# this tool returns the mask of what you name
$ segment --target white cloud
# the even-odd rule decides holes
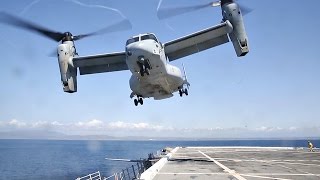
[[[38,122],[33,122],[28,124],[26,123],[28,126],[29,127],[35,129],[40,129],[45,130],[59,128],[64,126],[64,124],[60,123],[57,121],[50,122],[44,121],[36,121]]]
[[[226,130],[224,128],[220,127],[211,127],[213,128],[208,128],[204,130],[213,131],[221,131]]]
[[[102,120],[92,119],[94,120],[85,121],[81,121],[73,123],[67,124],[59,124],[61,129],[62,128],[68,128],[77,131],[85,130],[88,131],[124,131],[128,130],[137,131],[144,131],[153,130],[158,131],[167,130],[171,130],[174,128],[170,127],[165,127],[160,125],[156,125],[143,122],[131,123],[120,121],[108,122],[100,121]]]
[[[31,127],[36,128],[44,128],[50,126],[50,123],[43,121],[36,121],[38,122],[31,123]]]
[[[63,126],[63,124],[56,121],[55,121],[51,123],[53,126]]]
[[[21,128],[22,128],[26,126],[27,124],[23,122],[19,121],[15,119],[13,119],[6,124],[12,127]]]
[[[259,131],[264,131],[268,130],[268,128],[264,126],[257,128],[254,130]]]
[[[144,129],[149,128],[149,124],[145,123],[136,123],[138,124],[133,124],[133,127],[139,129]]]
[[[304,137],[309,136],[314,136],[319,135],[320,127],[294,127],[294,126],[286,128],[278,127],[271,127],[265,126],[249,128],[233,127],[211,127],[199,128],[169,127],[157,124],[153,124],[144,122],[105,121],[94,119],[87,121],[83,121],[68,123],[63,123],[56,121],[51,122],[45,121],[27,122],[14,119],[8,121],[0,121],[0,131],[30,130],[48,130],[73,135],[94,135],[98,134],[102,135],[129,136],[152,136],[183,137],[211,137],[215,138],[224,137],[234,137],[235,135],[240,138],[243,137],[271,137],[279,135],[283,137],[300,136]]]
[[[109,127],[113,129],[124,129],[128,128],[129,124],[128,123],[120,122],[122,121],[118,121],[116,122],[111,122],[109,123]]]
[[[294,131],[298,129],[297,127],[290,127],[289,129],[290,131]]]
[[[92,119],[94,120],[92,120],[85,122],[79,122],[75,123],[75,126],[82,128],[91,129],[99,129],[104,127],[105,126],[103,122],[100,120]]]
[[[279,131],[286,130],[288,130],[280,127],[270,127],[262,126],[257,128],[256,127],[255,131],[268,132]]]
[[[161,130],[166,129],[162,126],[158,125],[153,125],[146,123],[143,122],[139,123],[127,123],[120,121],[116,121],[118,122],[112,122],[108,123],[107,127],[111,129],[122,129],[139,130]]]
[[[99,120],[94,119],[89,121],[83,122],[78,122],[74,124],[76,127],[90,129],[104,129],[109,130],[107,129],[118,130],[133,130],[131,129],[140,130],[144,130],[148,129],[159,130],[163,129],[163,127],[158,125],[153,125],[146,123],[142,122],[134,123],[128,123],[120,121],[110,122],[104,122],[100,120]]]

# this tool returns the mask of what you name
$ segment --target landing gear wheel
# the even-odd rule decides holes
[[[138,102],[139,103],[137,99],[134,99],[134,102],[135,106],[138,106]]]
[[[140,97],[139,102],[142,106],[143,104],[143,99],[141,98]]]
[[[183,93],[181,89],[180,88],[179,93],[180,97],[184,96],[183,95]]]
[[[188,95],[188,90],[186,89],[184,89],[184,92],[187,97]]]

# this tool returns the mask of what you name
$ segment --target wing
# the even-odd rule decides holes
[[[115,53],[97,55],[80,57],[77,57],[73,58],[73,63],[75,67],[79,67],[80,73],[80,75],[90,74],[108,72],[119,71],[124,70],[128,70],[128,67],[126,63],[126,56],[125,52],[119,52]]]
[[[169,61],[172,61],[201,51],[223,44],[229,42],[228,35],[228,33],[232,32],[233,28],[233,27],[229,21],[226,21],[216,26],[208,28],[181,38],[165,43],[164,46],[165,51],[166,55],[169,59]]]

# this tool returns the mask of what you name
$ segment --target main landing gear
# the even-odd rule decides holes
[[[145,57],[139,57],[137,63],[140,69],[140,72],[141,76],[144,76],[144,74],[150,75],[150,69],[152,69],[150,64],[149,60],[144,58]]]
[[[187,97],[188,95],[188,89],[186,88],[182,89],[179,89],[179,93],[180,97],[182,97],[184,93]]]
[[[130,94],[130,98],[134,98],[136,95],[136,99],[135,97],[134,102],[135,106],[138,106],[139,104],[143,105],[143,97],[140,95],[138,95],[133,92]]]
[[[137,99],[134,99],[134,103],[136,107],[137,106],[140,104],[143,105],[143,98],[139,96],[138,95]]]

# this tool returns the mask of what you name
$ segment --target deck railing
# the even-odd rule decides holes
[[[81,177],[79,177],[75,180],[132,180],[139,179],[141,175],[148,167],[148,163],[144,162],[146,161],[141,161],[126,168],[121,170],[120,172],[115,173],[112,175],[111,176],[102,178],[100,172],[98,171],[94,173]]]
[[[96,172],[82,177],[79,177],[75,180],[102,180],[101,176],[99,171]]]
[[[139,161],[124,169],[123,169],[119,172],[115,173],[112,175],[108,177],[101,177],[101,175],[99,171],[96,172],[82,177],[79,177],[75,180],[132,180],[139,179],[142,173],[147,169],[152,166],[152,162],[155,162],[150,160],[154,160],[155,156],[151,153],[147,156],[149,160],[143,160]]]
[[[122,169],[122,171],[115,173],[111,176],[105,178],[102,180],[132,180],[139,179],[141,175],[146,169],[146,164],[143,162],[137,162],[137,163],[130,166],[124,169]]]

